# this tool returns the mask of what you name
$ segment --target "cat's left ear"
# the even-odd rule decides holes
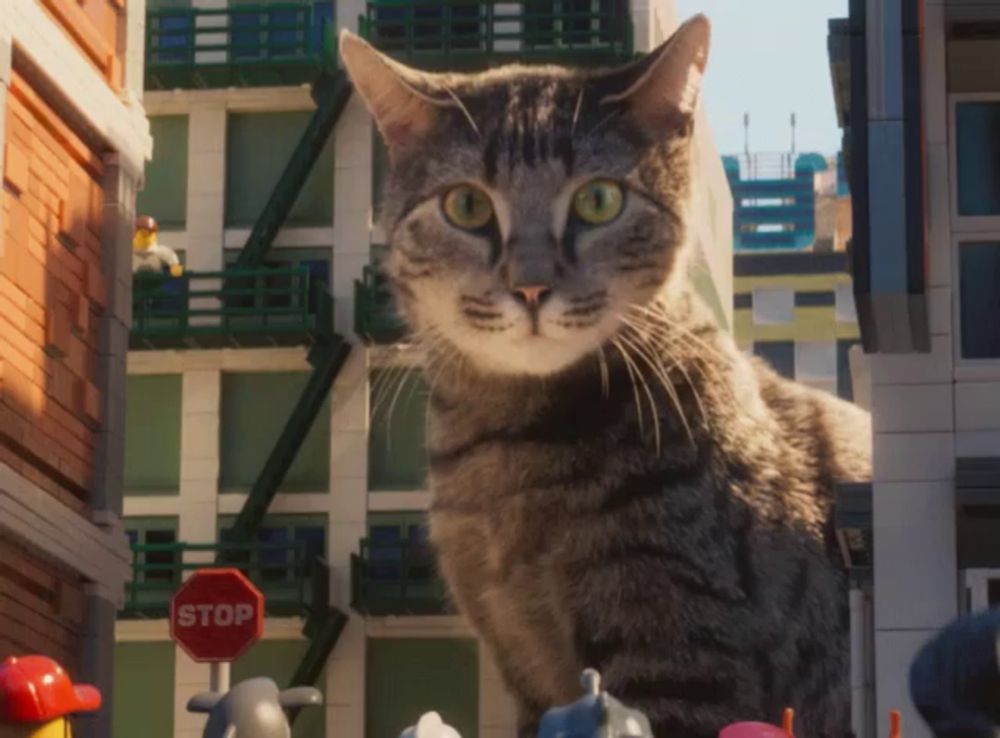
[[[623,105],[631,116],[654,140],[662,138],[669,129],[679,121],[690,121],[696,108],[702,80],[707,62],[710,43],[710,24],[706,16],[698,14],[684,23],[669,39],[638,62],[612,73],[600,85],[603,96],[600,100],[601,105]]]

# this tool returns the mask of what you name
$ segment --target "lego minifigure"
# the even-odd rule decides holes
[[[157,242],[158,224],[152,216],[140,216],[136,221],[133,242],[133,274],[145,271],[160,272],[165,268],[169,269],[170,276],[181,277],[184,270],[176,253],[169,247]]]
[[[318,705],[322,704],[322,695],[317,689],[310,687],[299,687],[282,690],[271,679],[260,677],[245,680],[238,683],[225,693],[215,692],[200,693],[192,697],[187,704],[188,712],[207,713],[209,717],[203,732],[204,738],[290,738],[291,730],[284,710]]]
[[[50,658],[38,655],[28,655],[21,657],[9,657],[0,664],[0,738],[72,738],[71,726],[67,718],[70,714],[97,711],[101,704],[101,694],[95,687],[88,685],[74,685],[62,667]]]
[[[648,720],[642,712],[628,708],[619,701],[601,689],[600,673],[592,669],[585,669],[581,679],[585,695],[571,705],[551,709],[543,715],[538,732],[538,738],[652,738],[653,734]]]
[[[431,711],[421,716],[416,725],[404,730],[399,738],[462,738],[456,729],[445,723],[441,717],[437,712]]]

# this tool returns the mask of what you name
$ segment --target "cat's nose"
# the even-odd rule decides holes
[[[529,307],[534,308],[540,307],[551,295],[552,291],[548,286],[539,284],[530,284],[517,286],[512,288],[512,293],[515,299]]]

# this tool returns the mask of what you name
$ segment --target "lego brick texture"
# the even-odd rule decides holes
[[[99,318],[106,305],[107,284],[102,269],[100,232],[103,202],[101,186],[101,160],[16,71],[7,97],[2,200],[2,231],[0,235],[0,460],[82,513],[92,484],[95,442],[101,420],[96,385]]]
[[[20,545],[3,536],[0,540],[0,661],[7,656],[30,653],[47,655],[59,662],[73,674],[78,672],[81,639],[85,629],[86,614],[86,599],[80,577],[47,561],[40,552]]]

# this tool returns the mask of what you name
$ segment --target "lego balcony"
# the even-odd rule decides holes
[[[155,10],[147,14],[146,45],[146,89],[246,87],[311,83],[320,71],[336,69],[337,58],[333,3],[293,1],[265,2],[221,8],[184,8]]]
[[[600,0],[596,5],[588,0],[562,0],[558,2],[497,3],[460,0],[429,2],[390,0],[370,0],[359,20],[360,33],[376,47],[403,62],[426,69],[476,70],[507,62],[607,65],[633,58],[633,32],[627,4],[613,0]]]
[[[363,267],[362,280],[355,280],[355,331],[360,338],[368,343],[379,344],[389,344],[402,341],[407,333],[407,327],[396,311],[392,294],[387,279],[377,265]]]
[[[407,541],[396,543],[375,543],[366,538],[360,540],[360,553],[351,556],[352,609],[361,614],[373,616],[400,615],[440,615],[453,614],[454,610],[449,601],[444,583],[436,574],[433,553],[426,544]]]
[[[307,616],[315,603],[325,605],[323,598],[328,591],[329,569],[322,560],[307,557],[305,543],[298,541],[289,543],[213,544],[168,543],[164,544],[133,544],[132,580],[127,583],[125,605],[119,614],[120,618],[167,618],[171,598],[184,579],[186,573],[211,565],[220,554],[232,555],[229,565],[236,566],[261,590],[265,598],[265,613],[270,616]]]
[[[233,268],[218,272],[187,272],[178,279],[155,273],[138,273],[133,281],[133,319],[129,347],[134,350],[147,349],[287,346],[309,344],[332,334],[332,299],[324,283],[311,277],[308,266],[245,269]]]

